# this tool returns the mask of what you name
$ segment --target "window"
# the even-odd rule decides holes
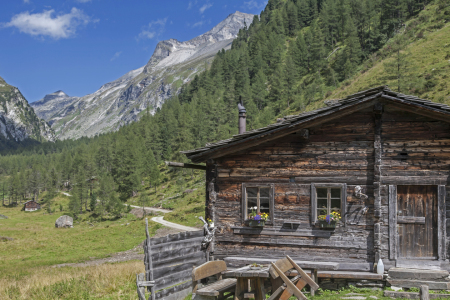
[[[273,207],[274,203],[273,198],[273,184],[267,185],[252,185],[243,183],[243,189],[242,216],[244,222],[248,217],[248,216],[256,206],[256,213],[268,213],[269,215],[268,223],[273,222]]]
[[[341,188],[328,188],[316,187],[317,199],[317,216],[328,215],[332,212],[336,211],[340,213],[341,209]]]
[[[314,225],[320,215],[329,215],[332,211],[339,211],[342,217],[341,221],[345,224],[346,202],[347,194],[346,192],[347,188],[347,184],[311,184],[311,221]]]

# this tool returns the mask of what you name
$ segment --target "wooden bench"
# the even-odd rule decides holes
[[[230,278],[222,279],[222,275],[227,271],[227,267],[225,261],[212,261],[203,264],[198,267],[194,268],[192,272],[192,299],[199,300],[207,300],[218,299],[216,300],[226,299],[234,295],[237,280],[234,278]],[[210,277],[215,275],[217,277],[218,281],[203,287],[199,288],[199,280]],[[225,293],[229,293],[226,296]]]

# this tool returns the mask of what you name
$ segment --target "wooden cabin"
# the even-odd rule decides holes
[[[27,211],[35,211],[41,209],[41,208],[40,204],[33,200],[31,200],[26,202],[25,202],[22,210]]]
[[[371,270],[380,257],[388,269],[395,266],[412,267],[430,266],[450,271],[448,247],[449,238],[446,233],[448,224],[446,206],[446,196],[450,189],[450,106],[394,92],[383,86],[348,96],[344,99],[329,102],[327,107],[281,119],[276,123],[260,129],[240,133],[230,139],[207,145],[203,148],[183,152],[194,163],[206,162],[206,214],[220,229],[216,233],[212,250],[215,258],[234,257],[274,258],[289,255],[297,260],[339,262],[339,270]],[[258,212],[266,212],[270,216],[263,228],[248,227],[246,221],[251,210],[256,205]],[[335,229],[320,228],[318,218],[334,211],[339,212],[342,218]],[[245,112],[240,112],[240,118],[245,117]]]

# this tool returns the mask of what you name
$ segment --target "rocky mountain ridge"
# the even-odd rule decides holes
[[[27,139],[34,139],[40,141],[54,141],[55,137],[54,133],[50,126],[43,120],[38,118],[33,109],[28,103],[17,87],[14,87],[6,83],[4,79],[0,77],[0,140],[3,142],[19,143]]]
[[[237,35],[239,30],[253,21],[254,15],[239,12],[235,12],[206,33],[188,41],[182,42],[172,39],[159,42],[147,65],[129,72],[115,81],[103,85],[100,89],[93,93],[80,98],[63,96],[58,102],[57,97],[50,96],[51,100],[45,101],[46,97],[32,104],[38,114],[51,124],[57,135],[61,139],[89,136],[116,130],[122,126],[139,119],[148,107],[152,113],[167,99],[176,94],[183,83],[189,82],[199,72],[203,71],[220,49],[229,49],[233,40]]]
[[[80,98],[78,97],[73,97],[69,96],[65,93],[60,90],[53,93],[47,95],[43,98],[31,104],[39,118],[51,120],[53,115],[74,102]],[[49,122],[50,126],[53,123]]]

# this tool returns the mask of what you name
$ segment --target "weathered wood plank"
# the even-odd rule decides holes
[[[296,236],[319,237],[330,237],[332,232],[323,230],[313,229],[299,229],[295,230],[289,229],[283,227],[265,228],[257,229],[259,228],[243,227],[231,227],[235,234],[248,235],[262,235],[285,236]]]
[[[425,224],[425,217],[404,216],[397,216],[397,223],[402,224]]]
[[[445,185],[438,185],[438,218],[437,223],[438,229],[437,227],[438,235],[438,256],[439,260],[446,260],[446,233],[446,221],[445,223],[446,217],[446,189]]]
[[[156,268],[161,268],[175,265],[185,263],[193,262],[197,262],[200,264],[207,260],[206,259],[205,252],[201,251],[197,252],[196,252],[183,256],[174,257],[163,260],[158,261],[153,263],[153,267]]]
[[[155,290],[159,290],[162,289],[181,283],[183,283],[187,281],[192,282],[191,279],[192,270],[186,270],[179,272],[173,273],[167,276],[155,279]]]
[[[396,259],[397,257],[397,242],[396,244],[397,236],[397,195],[396,186],[394,185],[389,185],[389,258],[392,259]]]
[[[222,293],[226,291],[234,290],[235,287],[237,282],[237,279],[233,278],[228,278],[213,283],[206,286],[202,288],[197,290],[196,293],[197,295],[210,296],[218,296]]]
[[[151,241],[151,246],[155,246],[159,244],[164,244],[166,243],[189,239],[203,237],[204,235],[203,228],[202,230],[194,231],[182,232],[175,234],[171,234],[163,237],[157,238],[152,238]]]
[[[185,292],[190,293],[191,289],[191,282],[186,282],[179,285],[166,289],[156,292],[155,298],[158,299],[167,299],[167,297],[171,295],[176,294],[182,291],[187,291]],[[182,299],[184,298],[180,298],[178,299]]]
[[[223,261],[210,261],[212,262],[207,262],[193,269],[192,274],[192,280],[195,281],[226,271],[227,269],[226,263]]]

